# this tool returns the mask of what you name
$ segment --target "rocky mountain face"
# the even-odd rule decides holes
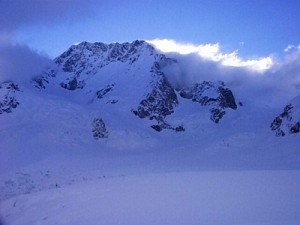
[[[19,104],[19,103],[15,95],[16,93],[20,91],[18,85],[12,82],[5,82],[1,84],[0,85],[0,114],[6,113],[10,113],[14,110],[16,109]]]
[[[299,102],[300,98],[298,95],[297,99],[296,97],[293,102],[286,105],[281,113],[275,118],[271,124],[271,130],[275,132],[276,136],[284,136],[287,134],[292,134],[299,133],[300,131],[300,111],[298,105],[299,107],[300,100]]]
[[[191,88],[186,88],[182,89],[179,93],[181,97],[192,100],[193,102],[197,102],[203,106],[209,106],[210,108],[209,110],[211,115],[210,118],[213,122],[218,123],[226,113],[226,110],[229,108],[235,110],[237,109],[237,105],[235,101],[235,98],[231,90],[225,86],[224,82],[217,82],[215,83],[211,82],[206,81],[194,84]],[[239,103],[241,107],[243,103]]]
[[[160,71],[160,67],[158,62],[155,63],[151,70],[152,76],[156,76],[156,81],[153,85],[152,90],[148,93],[146,93],[144,97],[140,102],[136,109],[132,110],[133,113],[140,118],[147,118],[156,121],[157,124],[150,126],[157,131],[161,131],[163,129],[175,129],[165,121],[166,117],[174,112],[175,107],[178,105],[178,100],[175,91],[169,83],[165,75]],[[179,130],[175,128],[176,131]]]

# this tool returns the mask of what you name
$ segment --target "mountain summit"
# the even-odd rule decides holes
[[[150,127],[157,131],[161,131],[164,129],[170,129],[176,131],[185,131],[183,124],[168,124],[167,117],[175,112],[178,107],[180,107],[178,98],[182,98],[189,99],[201,106],[209,106],[210,118],[213,122],[218,123],[226,113],[227,110],[236,110],[237,106],[233,92],[222,82],[204,82],[190,87],[186,87],[181,90],[175,90],[168,80],[163,68],[177,63],[175,59],[169,58],[159,52],[146,42],[137,40],[131,43],[118,44],[120,43],[106,44],[97,42],[93,43],[83,42],[77,45],[73,45],[66,51],[54,60],[54,66],[33,80],[35,87],[42,89],[55,88],[61,88],[71,92],[76,92],[77,97],[81,92],[80,97],[83,101],[99,105],[99,108],[111,108],[106,104],[115,104],[114,108],[120,108],[127,113],[132,113],[139,118],[153,121]],[[107,137],[105,134],[99,136]],[[105,120],[101,120],[105,125]]]

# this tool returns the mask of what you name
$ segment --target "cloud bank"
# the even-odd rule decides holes
[[[28,82],[34,76],[38,74],[48,65],[52,62],[48,57],[37,53],[25,45],[14,45],[6,43],[4,44],[0,44],[0,69],[1,67],[0,74],[0,83],[6,81],[11,80],[17,82]]]
[[[294,48],[293,51],[286,52],[284,60],[280,62],[269,56],[261,58],[248,60],[241,59],[238,55],[238,50],[231,53],[223,53],[219,44],[209,44],[199,45],[178,43],[173,40],[169,40],[165,39],[161,40],[155,40],[147,41],[160,50],[169,57],[177,59],[177,63],[166,66],[163,71],[167,74],[169,80],[177,89],[197,83],[205,81],[224,81],[232,90],[238,92],[241,99],[251,99],[254,101],[261,101],[261,104],[265,104],[276,105],[285,104],[300,93],[300,48]]]

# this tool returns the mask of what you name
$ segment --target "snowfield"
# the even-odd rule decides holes
[[[101,177],[93,180],[89,180],[64,187],[57,187],[31,194],[20,195],[1,202],[2,225],[9,225],[71,225],[93,224],[116,225],[161,225],[196,225],[200,224],[207,225],[296,225],[300,224],[300,171],[235,171],[215,172],[194,172],[156,173],[145,175],[139,175],[112,177]]]

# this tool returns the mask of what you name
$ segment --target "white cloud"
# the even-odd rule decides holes
[[[220,54],[220,60],[223,65],[228,66],[241,67],[245,67],[259,72],[263,72],[271,68],[274,63],[272,58],[270,57],[265,57],[256,59],[248,60],[244,60],[238,57],[237,51],[234,52],[229,54]]]
[[[237,50],[230,53],[225,53],[221,52],[220,45],[219,43],[211,44],[212,43],[196,45],[192,44],[187,44],[179,43],[174,40],[166,39],[156,39],[152,40],[148,40],[147,42],[155,46],[155,47],[163,52],[173,52],[185,55],[188,54],[197,54],[204,59],[211,60],[216,62],[220,62],[223,66],[241,67],[245,68],[259,72],[263,72],[271,68],[274,63],[272,57],[269,56],[255,59],[244,60],[238,56],[238,52]]]
[[[206,58],[209,58],[218,53],[220,48],[218,43],[214,44],[210,44],[198,45],[198,46],[191,44],[182,44],[170,39],[155,39],[153,40],[148,40],[147,42],[151,44],[152,44],[159,49],[164,52],[176,52],[182,54],[187,54],[196,53],[196,52],[200,55]]]

